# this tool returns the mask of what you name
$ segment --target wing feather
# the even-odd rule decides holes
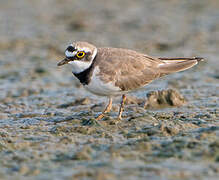
[[[99,75],[101,79],[106,82],[112,82],[116,86],[118,86],[121,90],[126,91],[133,90],[141,87],[146,85],[155,79],[168,74],[185,70],[197,64],[202,58],[197,57],[193,58],[158,58],[147,56],[149,55],[139,53],[135,51],[125,49],[111,48],[98,48],[98,58],[100,59],[98,65],[100,69]]]
[[[157,67],[161,62],[161,60],[153,58],[149,58],[143,54],[135,52],[136,51],[128,50],[111,48],[109,49],[102,49],[101,57],[100,58],[102,59],[98,65],[100,69],[100,78],[104,81],[106,82],[113,81],[115,85],[119,87],[123,90],[126,91],[136,89],[145,85],[149,83],[160,75],[159,71],[157,71]]]

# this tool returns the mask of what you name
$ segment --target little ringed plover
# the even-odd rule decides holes
[[[204,59],[200,57],[184,58],[185,57],[170,58],[160,58],[152,57],[142,53],[127,49],[115,48],[108,47],[98,48],[90,43],[84,42],[76,42],[69,45],[65,51],[65,58],[56,65],[60,66],[67,64],[72,65],[72,73],[78,78],[80,82],[87,90],[96,95],[101,96],[106,96],[109,98],[109,102],[105,109],[96,119],[98,120],[104,117],[104,114],[110,111],[112,107],[112,97],[122,95],[122,99],[118,116],[119,119],[121,119],[124,108],[124,103],[126,98],[125,94],[133,91],[143,87],[158,78],[172,73],[182,71],[190,68],[197,64],[200,61]]]

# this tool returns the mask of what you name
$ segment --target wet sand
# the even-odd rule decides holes
[[[0,2],[0,110],[0,179],[97,179],[101,180],[126,179],[191,179],[216,179],[219,175],[219,67],[218,53],[219,45],[219,2],[211,0],[207,1],[177,1],[173,0],[165,1],[141,0],[137,1],[127,0],[114,0],[105,2],[100,0],[89,1],[47,0],[32,1],[21,0],[19,1],[4,1]],[[56,66],[57,62],[63,58],[65,48],[70,41],[89,41],[98,46],[105,46],[129,48],[155,56],[199,56],[207,58],[204,62],[189,70],[171,75],[155,81],[140,91],[130,94],[125,109],[123,120],[119,121],[116,119],[120,97],[114,98],[113,111],[97,124],[94,119],[102,110],[107,100],[90,94],[79,87],[71,72],[71,68],[67,66],[61,67]],[[164,95],[169,88],[170,96]],[[154,97],[159,104],[153,104]],[[162,97],[171,97],[169,100]]]

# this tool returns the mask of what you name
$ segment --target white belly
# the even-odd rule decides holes
[[[104,96],[111,96],[120,95],[124,93],[119,87],[115,86],[112,82],[104,83],[97,75],[99,72],[99,66],[95,67],[93,74],[89,83],[90,84],[83,86],[89,91],[97,95]]]

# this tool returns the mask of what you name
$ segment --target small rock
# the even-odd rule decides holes
[[[184,105],[186,102],[185,98],[178,92],[177,91],[172,89],[168,89],[168,90],[157,91],[153,91],[147,94],[147,99],[144,105],[144,108],[151,109],[156,109],[168,107],[174,106],[178,107]]]

